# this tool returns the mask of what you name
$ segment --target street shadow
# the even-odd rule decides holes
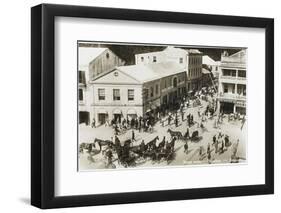
[[[19,201],[27,205],[30,205],[30,199],[25,197],[23,198],[19,198]]]

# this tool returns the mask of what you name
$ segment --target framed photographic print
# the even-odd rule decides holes
[[[144,202],[266,194],[273,194],[274,188],[274,20],[269,18],[244,17],[170,12],[43,4],[31,8],[31,31],[32,49],[31,78],[32,111],[31,170],[31,204],[40,208],[52,208],[97,205]]]

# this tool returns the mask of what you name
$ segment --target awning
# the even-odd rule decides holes
[[[137,114],[135,110],[133,109],[129,109],[127,112],[127,114]]]
[[[121,114],[121,110],[119,109],[114,109],[113,112],[113,114]]]
[[[98,114],[108,114],[108,112],[104,109],[99,109],[98,112]]]

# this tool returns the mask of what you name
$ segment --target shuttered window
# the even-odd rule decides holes
[[[134,99],[134,90],[132,89],[128,89],[128,101],[133,101]]]
[[[79,71],[79,83],[86,84],[85,73],[84,71]]]
[[[105,100],[105,89],[98,89],[98,99],[101,100]]]
[[[113,89],[113,100],[120,100],[120,89]]]
[[[83,101],[83,89],[79,89],[79,101]]]

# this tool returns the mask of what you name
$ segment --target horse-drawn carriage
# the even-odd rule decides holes
[[[194,130],[196,131],[192,132],[190,139],[192,142],[197,142],[201,140],[202,138],[202,136],[199,136],[199,131],[198,130]]]

